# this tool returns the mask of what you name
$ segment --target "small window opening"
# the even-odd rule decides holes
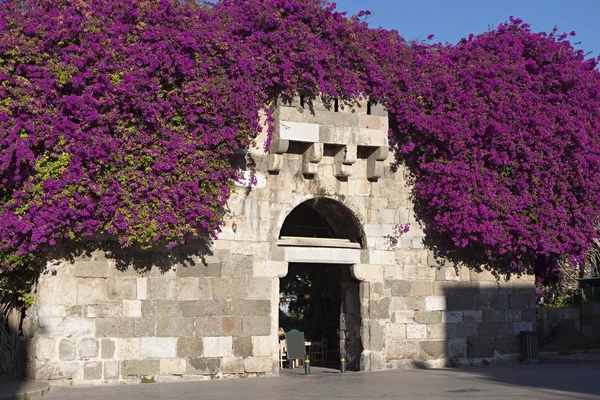
[[[367,115],[371,115],[371,103],[369,100],[367,103]]]
[[[303,108],[305,108],[305,96],[301,95],[300,96],[300,106]]]
[[[334,101],[334,112],[339,112],[339,100],[337,97]]]

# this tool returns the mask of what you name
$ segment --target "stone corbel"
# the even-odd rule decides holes
[[[345,145],[336,155],[334,160],[335,164],[335,176],[339,178],[346,178],[352,175],[352,168],[353,164],[357,161],[357,145]]]
[[[383,175],[384,166],[383,161],[388,157],[389,153],[389,148],[386,146],[380,146],[368,157],[367,164],[367,178],[370,180],[376,180],[382,177]]]
[[[323,143],[314,143],[303,153],[302,171],[304,175],[312,176],[317,174],[319,162],[322,160],[324,148]]]
[[[267,168],[268,172],[273,173],[278,173],[282,169],[283,163],[283,154],[287,152],[289,148],[289,140],[281,139],[274,137],[271,142],[269,149],[269,153],[268,157]]]

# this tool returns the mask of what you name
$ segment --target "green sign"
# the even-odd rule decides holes
[[[291,360],[292,359],[303,359],[306,354],[305,340],[303,332],[294,329],[290,331],[285,334],[286,338],[287,358]]]

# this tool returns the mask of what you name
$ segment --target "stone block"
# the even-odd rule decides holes
[[[147,298],[147,278],[137,278],[136,283],[136,289],[137,299],[142,300],[146,300]]]
[[[252,341],[253,355],[257,357],[269,357],[272,355],[274,346],[273,338],[270,336],[253,336]]]
[[[175,297],[175,293],[176,279],[169,277],[159,277],[157,278],[149,278],[147,281],[147,290],[146,295],[147,299],[152,300],[160,300],[171,299]]]
[[[237,357],[248,357],[253,355],[253,341],[251,336],[238,336],[233,338],[233,355]]]
[[[233,278],[213,278],[211,283],[212,293],[212,299],[218,299],[228,300],[235,299],[246,299],[247,293],[248,279],[244,277],[237,277]]]
[[[370,317],[376,319],[390,319],[390,309],[391,299],[383,299],[378,301],[373,300],[369,303],[370,305]]]
[[[227,337],[202,337],[203,344],[204,356],[207,357],[231,357],[232,355],[233,341],[231,336]]]
[[[142,301],[140,300],[124,300],[122,305],[123,311],[123,316],[131,318],[142,318],[142,313],[141,309]]]
[[[460,311],[442,311],[442,323],[462,323],[464,318],[464,312]]]
[[[32,307],[32,310],[35,315],[42,317],[63,317],[67,316],[67,307],[63,306],[53,305],[40,305],[42,306]]]
[[[282,121],[279,125],[279,139],[286,140],[303,142],[314,143],[319,142],[320,134],[320,125],[287,121]]]
[[[417,311],[415,314],[415,322],[421,324],[438,324],[442,322],[442,313],[439,311]]]
[[[262,336],[271,334],[272,331],[271,326],[271,317],[246,316],[248,317],[243,317],[242,328],[242,334],[245,336]]]
[[[35,372],[35,378],[37,381],[60,380],[66,381],[69,380],[82,380],[82,363],[76,361],[74,362],[63,362],[59,363],[45,362],[41,362],[37,361],[32,367]]]
[[[460,324],[456,324],[456,337],[459,338],[470,337],[479,335],[478,334],[478,325],[480,324],[474,323],[458,323]]]
[[[564,318],[567,319],[580,320],[581,318],[581,312],[580,308],[565,308],[564,311]]]
[[[214,336],[238,336],[242,334],[242,317],[201,317],[195,319],[195,337]]]
[[[244,368],[246,372],[251,373],[263,373],[272,372],[273,364],[270,358],[256,357],[249,357],[244,360]]]
[[[509,308],[509,296],[506,296],[501,295],[497,296],[491,296],[490,299],[490,306],[492,309],[499,310],[505,310]]]
[[[51,305],[59,303],[62,305],[72,305],[77,303],[77,279],[71,278],[66,278],[50,277],[46,279],[41,280],[36,298],[36,303],[40,305]]]
[[[200,317],[213,316],[232,315],[229,309],[225,310],[232,302],[227,303],[223,300],[197,300],[195,301],[182,301],[180,304],[181,312],[183,317]],[[240,303],[240,312],[243,316],[243,308]]]
[[[174,300],[143,300],[141,303],[141,307],[142,317],[146,318],[149,317],[172,316],[173,317],[181,316],[181,311],[180,306],[186,305],[187,301],[183,301],[179,302]]]
[[[115,353],[115,343],[113,340],[107,339],[102,339],[101,342],[101,358],[104,359],[111,359],[114,357]]]
[[[109,302],[103,302],[99,304],[92,304],[83,306],[83,311],[84,315],[88,318],[118,318],[123,316],[123,305],[121,301],[113,301]]]
[[[505,320],[505,313],[504,311],[496,310],[484,310],[483,313],[483,322],[504,322]]]
[[[97,380],[102,379],[103,370],[103,366],[101,361],[93,361],[89,362],[85,362],[84,365],[83,380]]]
[[[227,302],[225,308],[224,312],[217,315],[244,316],[271,316],[271,302],[266,300],[233,300]]]
[[[457,335],[456,330],[457,332],[456,324],[427,324],[427,339],[449,339],[456,338]]]
[[[140,359],[141,355],[141,339],[129,338],[115,340],[116,350],[116,359],[121,360],[136,359]]]
[[[190,278],[181,278],[177,279],[177,299],[184,300],[195,300],[199,298],[199,283],[200,279],[192,277]]]
[[[535,322],[537,317],[535,309],[523,309],[525,310],[521,310],[521,318],[522,322]]]
[[[506,310],[505,313],[505,321],[508,322],[520,322],[522,319],[522,314],[521,310]]]
[[[386,346],[385,355],[388,360],[393,359],[418,359],[420,355],[420,347],[418,341],[408,340],[391,340],[386,342]]]
[[[533,331],[533,323],[531,322],[522,322],[518,323],[514,323],[513,326],[513,332],[515,336],[520,334],[523,331]]]
[[[182,375],[186,374],[186,368],[187,364],[185,359],[177,358],[173,358],[169,359],[160,359],[160,375]]]
[[[447,354],[448,358],[453,359],[461,359],[467,357],[467,339],[461,338],[457,339],[451,339],[446,341],[447,349]]]
[[[141,338],[141,358],[145,360],[150,359],[175,358],[177,353],[177,338]]]
[[[137,278],[114,278],[108,280],[108,298],[111,300],[133,300],[137,299]]]
[[[467,295],[451,296],[446,297],[446,309],[449,311],[456,311],[473,310],[473,295]]]
[[[134,318],[133,321],[133,337],[151,337],[156,335],[156,318]],[[169,318],[167,317],[160,317],[163,318]]]
[[[405,297],[410,295],[411,283],[407,281],[401,280],[397,280],[399,281],[385,281],[386,285],[390,287],[392,296],[398,296]]]
[[[192,359],[201,358],[203,355],[203,343],[202,338],[177,338],[177,357],[182,358],[187,358]]]
[[[121,363],[121,376],[155,376],[160,374],[160,360],[126,360]]]
[[[58,354],[60,360],[65,361],[71,361],[76,359],[77,355],[76,346],[75,342],[69,339],[64,339],[60,341],[59,346]]]
[[[467,357],[472,358],[483,358],[487,357],[490,358],[494,356],[494,338],[490,337],[467,337]]]
[[[194,318],[190,317],[177,317],[173,318],[167,317],[162,317],[157,319],[156,324],[156,337],[194,337]]]
[[[42,337],[34,339],[34,346],[33,346],[35,358],[39,360],[54,360],[58,357],[57,346],[57,340],[52,338],[45,338]]]
[[[429,311],[437,311],[446,310],[447,305],[446,304],[446,297],[444,296],[429,296],[425,298],[425,309]]]
[[[85,359],[94,358],[98,357],[99,351],[99,345],[98,340],[92,338],[88,338],[80,341],[78,345],[78,349],[79,359]]]
[[[101,278],[82,278],[78,279],[77,290],[77,304],[88,304],[96,302],[100,302],[108,300],[108,289],[106,280]]]
[[[224,357],[222,360],[222,370],[223,374],[241,374],[245,372],[245,362],[243,357]]]
[[[479,310],[468,310],[463,312],[463,321],[466,323],[476,323],[483,322],[483,312]]]
[[[486,322],[478,324],[478,331],[480,337],[497,337],[501,336],[502,332],[502,322]]]
[[[407,335],[407,339],[425,339],[427,336],[427,326],[423,324],[407,324],[406,327]]]
[[[410,295],[413,296],[431,296],[433,293],[433,281],[414,281],[409,284],[411,284]]]
[[[218,374],[221,370],[221,358],[197,358],[187,360],[186,371],[187,375],[214,375]]]
[[[420,359],[425,360],[432,360],[441,359],[445,357],[446,353],[446,342],[442,340],[435,341],[420,341]]]
[[[210,263],[204,264],[201,262],[199,262],[192,264],[188,262],[181,266],[177,270],[177,277],[221,277],[222,275],[223,265],[220,263]]]
[[[254,300],[270,300],[273,296],[274,292],[273,285],[273,280],[270,278],[251,278],[248,280],[247,293],[247,298]]]
[[[96,337],[102,338],[103,337],[112,337],[125,338],[133,336],[133,319],[125,318],[100,318],[96,320]]]
[[[511,309],[520,309],[535,308],[536,297],[527,295],[512,295],[509,299]]]
[[[407,339],[406,324],[402,323],[394,323],[390,324],[386,324],[386,338],[389,340],[403,340]]]
[[[108,261],[76,261],[73,267],[72,272],[73,276],[79,278],[103,278],[110,277],[114,275],[116,271],[115,267],[113,263]]]
[[[105,362],[104,363],[104,379],[106,380],[110,380],[119,379],[120,375],[119,370],[119,361],[107,361]]]
[[[520,337],[498,337],[494,339],[494,346],[497,352],[502,355],[509,354],[519,354],[521,351]]]
[[[473,302],[474,300],[473,308],[477,310],[489,310],[492,308],[491,305],[491,297],[486,295],[480,295],[473,296]]]

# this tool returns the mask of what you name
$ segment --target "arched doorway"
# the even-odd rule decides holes
[[[285,330],[296,329],[305,332],[305,336],[311,344],[311,365],[334,368],[339,367],[339,355],[344,352],[347,362],[348,370],[359,370],[361,353],[363,348],[360,333],[361,322],[360,311],[360,282],[352,276],[351,269],[354,264],[352,254],[356,254],[366,246],[364,232],[356,216],[345,206],[339,202],[328,198],[316,198],[301,203],[288,214],[280,230],[278,245],[294,251],[294,256],[288,258],[288,274],[280,280],[280,293],[279,326]]]

